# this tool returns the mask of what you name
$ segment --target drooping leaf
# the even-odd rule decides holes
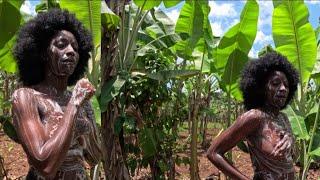
[[[89,29],[93,36],[94,47],[95,47],[100,44],[101,38],[101,1],[99,0],[83,0],[79,1],[73,0],[60,0],[60,7],[63,8],[68,9],[68,11],[75,13],[76,17],[82,22],[87,29]]]
[[[108,104],[113,98],[119,94],[120,90],[124,84],[125,82],[126,81],[118,77],[114,77],[106,83],[104,84],[101,90],[101,94],[98,100],[99,100],[100,108],[101,112],[105,112],[107,110],[107,106]]]
[[[175,32],[181,36],[182,40],[175,45],[175,49],[180,57],[185,57],[183,58],[187,59],[187,57],[192,55],[193,50],[199,40],[203,35],[203,20],[205,15],[204,14],[202,10],[202,6],[208,6],[207,2],[206,4],[202,1],[187,1],[182,8],[180,12],[180,14],[176,24],[175,31]]]
[[[101,4],[101,21],[103,26],[107,27],[107,29],[116,29],[118,26],[120,21],[120,17],[113,13],[110,8],[109,8],[105,2],[106,1],[102,1]]]
[[[311,25],[308,20],[309,16],[308,8],[306,6],[303,1],[283,1],[274,9],[273,14],[272,24],[273,38],[276,46],[276,50],[287,57],[290,62],[298,69],[302,83],[306,83],[308,80],[313,69],[316,59],[316,55],[317,51],[316,47],[316,39],[314,31]]]
[[[148,52],[151,49],[155,51],[158,49],[161,50],[168,50],[172,51],[169,48],[173,46],[177,41],[181,40],[179,36],[175,34],[174,29],[175,23],[170,20],[170,19],[163,11],[159,10],[151,10],[151,17],[147,16],[145,19],[145,26],[142,27],[142,30],[138,32],[137,41],[138,39],[137,43],[139,46],[136,56],[145,56]]]
[[[206,50],[204,53],[203,49],[201,52],[199,49],[195,49],[192,54],[193,59],[189,61],[193,61],[194,66],[189,65],[192,67],[189,69],[193,69],[201,71],[203,73],[209,73],[210,71],[210,60],[208,56],[208,52]],[[201,38],[201,39],[203,42],[203,38]],[[201,43],[202,45],[203,47],[203,43]]]
[[[241,94],[239,88],[238,82],[241,71],[248,60],[248,54],[253,44],[254,40],[256,36],[257,28],[257,24],[259,12],[259,8],[256,1],[247,1],[247,2],[242,11],[240,18],[240,22],[228,30],[226,34],[222,38],[218,46],[214,51],[214,59],[215,57],[214,66],[215,67],[213,70],[217,71],[219,75],[220,75],[226,90],[232,94],[236,99],[240,100],[242,99]]]
[[[295,136],[299,139],[303,139],[308,140],[310,138],[304,121],[304,118],[296,113],[289,104],[288,106],[283,112],[287,114],[289,120],[292,128],[292,130]]]

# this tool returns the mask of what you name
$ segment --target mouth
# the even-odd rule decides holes
[[[69,65],[71,65],[75,64],[75,59],[73,58],[67,58],[62,60],[62,64]]]
[[[276,98],[280,100],[281,101],[286,101],[287,97],[286,95],[276,95]]]

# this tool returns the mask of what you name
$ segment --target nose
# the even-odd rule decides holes
[[[66,49],[66,54],[69,58],[71,56],[74,57],[76,55],[75,52],[74,48],[69,44]]]
[[[286,93],[287,92],[287,88],[282,82],[279,89],[279,91],[282,93]]]

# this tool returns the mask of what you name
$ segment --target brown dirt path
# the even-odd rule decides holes
[[[6,171],[8,179],[20,179],[26,175],[29,168],[25,153],[20,145],[14,142],[10,139],[0,130],[0,155],[4,160],[4,167]],[[206,157],[205,150],[199,147],[198,151],[199,163],[199,171],[201,179],[204,179],[209,176],[214,174],[214,179],[224,179],[223,175],[214,166]],[[250,157],[249,155],[240,151],[237,147],[233,149],[233,156],[236,167],[242,172],[251,177],[252,177],[253,173]],[[177,174],[176,178],[180,180],[189,180],[189,165],[176,165],[176,170]],[[320,169],[316,170],[310,170],[308,179],[313,180],[317,180],[320,176]],[[139,177],[133,177],[133,179],[146,179],[151,176],[149,176],[148,169],[142,169]],[[187,143],[187,135],[182,133],[181,138],[181,143]],[[179,154],[181,156],[189,156],[189,151]],[[214,137],[214,132],[209,132],[208,139]]]

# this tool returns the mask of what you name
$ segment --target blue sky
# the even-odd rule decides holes
[[[217,36],[221,36],[233,25],[239,22],[241,10],[245,4],[245,1],[237,0],[219,0],[215,1],[208,1],[211,8],[210,17],[210,21],[213,32],[213,34]],[[256,57],[260,49],[269,44],[274,45],[272,37],[272,17],[273,5],[271,0],[258,0],[260,13],[259,14],[258,29],[255,41],[253,46],[249,54],[252,57]],[[319,23],[320,11],[320,0],[304,0],[309,10],[309,20],[314,28],[318,27]],[[167,9],[162,5],[159,7],[166,12],[173,21],[176,21],[178,18],[180,10],[185,2],[181,2],[177,6]],[[40,2],[40,0],[33,0],[31,1],[25,1],[24,5],[21,8],[21,10],[27,13],[35,15],[34,6]]]
[[[218,0],[216,1],[210,1],[209,3],[211,10],[209,16],[212,29],[214,35],[218,36],[222,36],[227,30],[235,24],[239,22],[240,16],[241,11],[244,6],[246,1],[236,0]],[[271,44],[274,48],[274,43],[272,37],[272,18],[273,4],[271,0],[259,0],[259,11],[258,29],[255,41],[253,46],[248,56],[257,57],[259,51],[266,45]],[[309,10],[309,20],[314,28],[318,27],[319,23],[320,11],[320,0],[304,0]],[[182,2],[176,6],[168,9],[166,9],[162,6],[163,7],[159,7],[164,10],[169,16],[172,20],[176,21],[179,15],[179,12],[182,7],[184,3]]]

